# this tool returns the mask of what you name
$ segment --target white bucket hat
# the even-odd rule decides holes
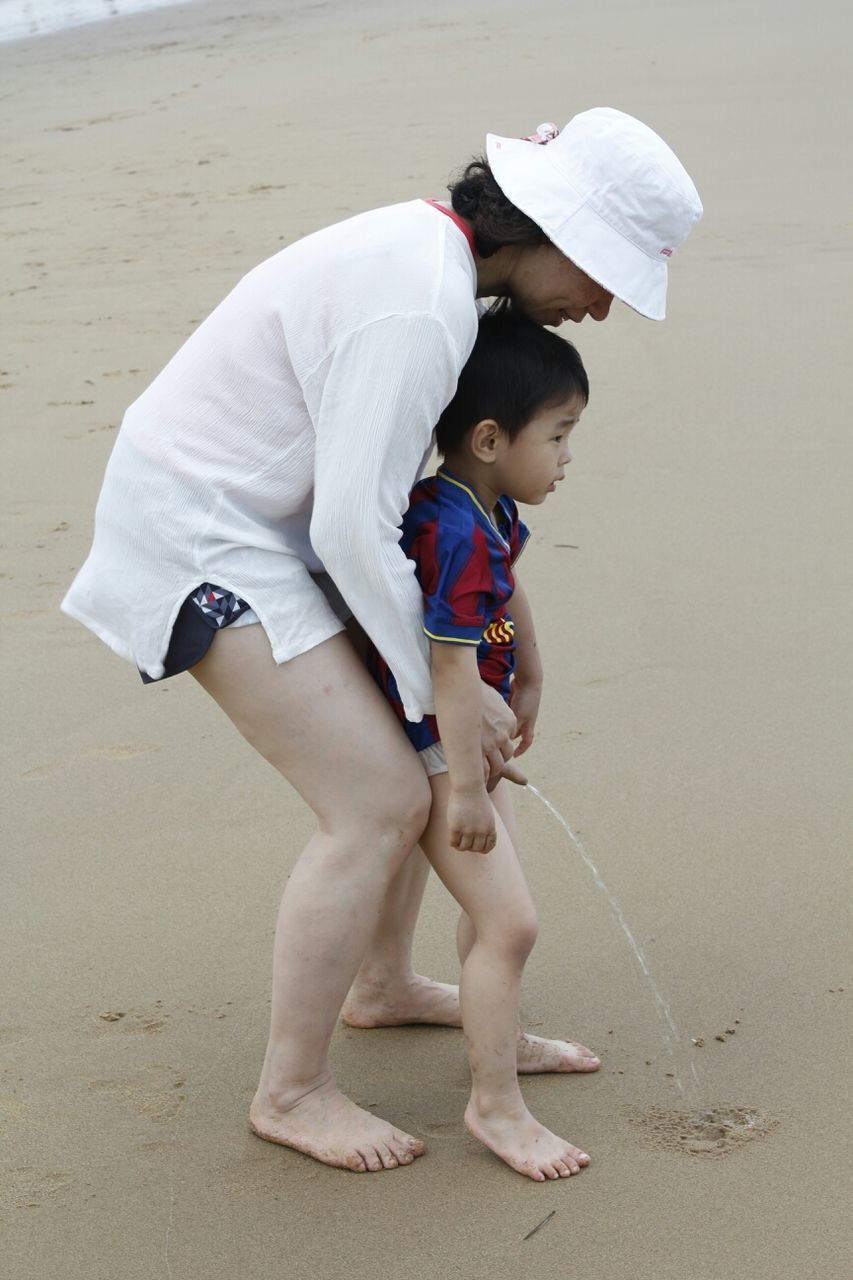
[[[573,117],[561,133],[553,125],[543,125],[532,138],[515,139],[486,135],[487,159],[495,179],[509,200],[536,222],[553,244],[596,282],[644,316],[661,321],[665,316],[668,260],[704,212],[695,185],[673,152],[654,131],[631,116],[611,108],[592,108]]]

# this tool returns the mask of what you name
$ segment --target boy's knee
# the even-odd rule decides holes
[[[535,911],[531,905],[529,909],[514,916],[502,934],[504,946],[509,949],[513,956],[520,961],[526,960],[533,948],[538,937],[539,925]]]

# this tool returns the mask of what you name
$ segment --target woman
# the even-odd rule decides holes
[[[576,116],[561,134],[550,125],[529,139],[487,138],[487,160],[475,162],[451,191],[453,208],[418,200],[360,215],[295,243],[248,274],[200,327],[125,415],[99,498],[93,548],[62,606],[153,680],[189,669],[252,745],[290,781],[316,813],[319,827],[295,866],[283,896],[276,931],[270,1040],[250,1120],[258,1135],[352,1170],[378,1170],[412,1162],[424,1145],[353,1104],[335,1088],[326,1054],[337,1016],[369,946],[370,951],[346,1010],[351,1022],[458,1021],[454,991],[412,981],[409,947],[426,874],[425,860],[410,855],[427,821],[430,794],[420,764],[345,633],[349,611],[389,662],[411,721],[434,709],[417,584],[398,543],[400,520],[430,450],[434,425],[449,399],[476,335],[479,297],[506,296],[542,324],[606,318],[614,295],[651,319],[664,316],[668,260],[702,212],[696,189],[672,152],[650,129],[620,112],[601,107]],[[483,751],[492,776],[511,771],[514,723],[500,697],[484,688]],[[599,1060],[581,1047],[523,1044],[520,1069],[594,1069]],[[385,1007],[376,1008],[376,985],[390,993]]]

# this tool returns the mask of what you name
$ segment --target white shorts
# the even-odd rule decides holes
[[[449,771],[441,743],[435,743],[417,753],[429,778]]]

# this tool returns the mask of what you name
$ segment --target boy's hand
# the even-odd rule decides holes
[[[451,847],[464,851],[487,853],[491,851],[496,841],[495,812],[484,788],[474,791],[450,791],[447,808],[447,822]]]
[[[517,724],[517,735],[520,739],[515,749],[515,757],[519,756],[529,749],[533,742],[535,725],[538,713],[542,690],[542,684],[525,683],[516,678],[513,683],[510,696],[509,706],[515,715]]]
[[[501,778],[505,766],[515,753],[513,740],[517,735],[515,715],[497,690],[480,681],[481,715],[481,733],[484,768],[492,789]]]

